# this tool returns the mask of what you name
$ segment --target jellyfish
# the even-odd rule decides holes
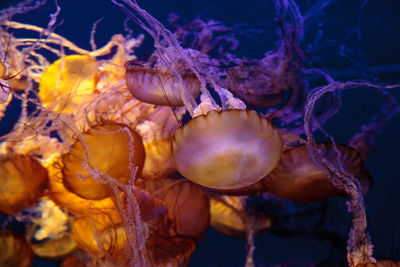
[[[269,121],[258,116],[255,112],[250,111],[228,110],[223,112],[211,111],[206,115],[194,118],[186,125],[176,131],[172,146],[177,169],[181,174],[190,180],[204,186],[219,189],[233,189],[243,187],[256,182],[272,171],[280,158],[282,142],[279,132],[273,127]],[[213,131],[206,132],[212,127]]]
[[[0,158],[0,178],[1,182],[0,191],[0,208],[1,212],[9,214],[15,214],[31,206],[36,202],[44,195],[44,192],[48,185],[48,174],[46,169],[40,165],[38,161],[28,156],[22,155],[10,155],[7,157]]]
[[[172,106],[184,106],[179,90],[176,87],[176,82],[173,75],[166,70],[161,69],[157,69],[157,67],[143,66],[138,65],[135,61],[130,61],[126,63],[126,77],[127,87],[134,97],[143,102],[157,105]],[[182,78],[184,90],[188,92],[195,99],[200,92],[199,87],[199,83],[194,74],[183,69],[179,71],[182,73]]]
[[[110,179],[115,179],[120,183],[127,183],[131,176],[140,176],[144,162],[144,148],[140,138],[135,132],[123,125],[112,123],[105,123],[90,129],[83,137],[86,143],[77,142],[72,146],[71,151],[63,157],[63,181],[65,186],[72,192],[84,198],[97,200],[105,198],[110,195],[108,187],[101,183],[101,177],[93,177],[87,169],[96,169],[105,180]],[[98,146],[104,146],[104,149],[97,149]]]
[[[78,107],[85,101],[87,102],[91,99],[84,99],[94,95],[95,85],[95,74],[97,71],[100,64],[98,61],[85,55],[69,55],[71,56],[64,57],[54,62],[45,70],[41,76],[39,85],[39,96],[42,101],[44,106],[52,110],[59,112],[70,112]],[[71,81],[76,83],[71,85]]]

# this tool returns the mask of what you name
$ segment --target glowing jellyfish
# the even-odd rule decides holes
[[[108,197],[111,193],[109,187],[104,184],[109,179],[114,179],[121,183],[127,183],[132,176],[139,176],[142,170],[144,162],[144,148],[140,136],[126,126],[114,123],[105,123],[105,124],[94,127],[82,135],[86,143],[78,141],[74,144],[70,152],[63,157],[63,181],[66,187],[72,192],[84,198],[98,200]],[[93,177],[91,169],[102,174],[98,177]],[[98,182],[104,174],[103,183]]]
[[[71,112],[79,107],[82,103],[90,101],[95,91],[96,73],[100,64],[99,62],[89,56],[83,55],[70,55],[72,56],[63,57],[51,64],[41,76],[39,87],[39,94],[44,106],[52,110],[60,112]]]
[[[9,155],[11,156],[4,157],[0,159],[0,208],[1,212],[9,214],[15,214],[31,206],[43,196],[44,192],[48,185],[48,174],[46,169],[40,165],[38,161],[28,156],[22,155]]]
[[[261,179],[271,171],[278,162],[281,152],[282,142],[279,131],[266,119],[259,116],[253,111],[230,110],[221,112],[211,111],[206,115],[196,117],[186,125],[176,131],[172,146],[174,157],[178,171],[184,176],[190,180],[206,187],[221,189],[231,189],[243,187],[256,182]]]

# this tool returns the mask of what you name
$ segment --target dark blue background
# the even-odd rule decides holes
[[[400,2],[395,0],[377,1],[366,1],[365,8],[360,12],[363,1],[336,0],[321,13],[318,19],[306,25],[306,37],[303,47],[310,49],[310,54],[317,66],[331,72],[337,80],[358,79],[367,79],[385,83],[393,83],[400,82]],[[396,115],[383,129],[381,133],[376,139],[377,144],[375,152],[371,153],[365,167],[374,179],[374,185],[365,198],[370,233],[375,247],[375,257],[400,259],[400,116]],[[261,58],[265,52],[273,48],[277,40],[272,1],[250,0],[185,0],[147,0],[138,2],[166,26],[169,13],[180,14],[182,23],[187,23],[198,16],[204,19],[213,19],[222,21],[228,26],[240,25],[240,29],[257,29],[261,33],[250,36],[239,36],[240,44],[236,55]],[[322,235],[306,233],[300,236],[289,238],[282,238],[270,233],[265,233],[256,239],[256,247],[255,258],[257,265],[266,266],[270,264],[283,263],[287,266],[298,266],[325,261],[329,259],[343,264],[346,249],[340,241],[336,248],[331,240],[323,240]],[[97,30],[96,39],[98,47],[106,44],[114,33],[124,33],[122,24],[125,15],[108,0],[58,0],[62,9],[59,19],[64,21],[55,31],[83,48],[90,49],[89,38],[93,23],[100,18],[104,17]],[[328,122],[326,127],[338,142],[344,142],[356,132],[374,115],[378,113],[382,99],[371,90],[361,88],[343,93],[343,105],[339,114]],[[223,235],[210,228],[204,239],[200,241],[189,266],[243,266],[245,255],[245,240],[235,238]],[[323,226],[343,239],[347,234],[350,224],[350,217],[345,211],[344,200],[338,196],[327,201],[328,210]],[[19,16],[15,16],[15,20],[45,27],[49,19],[49,14],[55,11],[54,2],[49,0],[44,8]],[[138,49],[138,53],[146,54],[151,53],[152,40],[147,36],[143,48]],[[297,1],[302,12],[307,11],[310,6],[319,1]],[[47,266],[48,262],[36,260],[35,266]],[[131,24],[136,35],[144,32]],[[339,51],[347,51],[348,58],[341,56]],[[317,34],[320,34],[320,42],[315,42]],[[18,1],[5,1],[9,5]],[[394,92],[399,100],[400,92]],[[334,263],[325,263],[328,267]],[[304,226],[309,223],[304,219]],[[357,35],[360,28],[361,35]]]

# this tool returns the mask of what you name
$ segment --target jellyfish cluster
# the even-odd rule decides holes
[[[126,24],[127,34],[115,34],[107,44],[98,48],[94,39],[98,22],[92,28],[90,39],[91,50],[83,49],[56,32],[60,22],[61,3],[55,1],[46,26],[42,27],[14,21],[13,16],[40,8],[46,1],[25,1],[0,11],[0,197],[2,228],[0,232],[0,266],[31,266],[35,257],[59,261],[61,266],[189,266],[194,253],[210,227],[223,234],[245,239],[244,260],[240,265],[255,267],[256,237],[268,231],[289,237],[318,228],[318,220],[324,216],[319,210],[332,196],[344,200],[351,220],[342,248],[344,257],[338,266],[399,266],[398,258],[379,258],[374,255],[373,237],[369,234],[364,196],[376,182],[365,168],[365,163],[375,147],[375,139],[384,125],[399,112],[396,93],[400,85],[364,80],[337,81],[328,71],[314,66],[309,49],[303,44],[307,22],[315,20],[332,1],[316,1],[308,13],[300,9],[294,0],[271,0],[275,10],[276,44],[260,58],[239,57],[234,52],[238,44],[233,29],[217,21],[198,18],[182,26],[175,14],[170,16],[170,30],[133,0],[110,0],[129,20],[148,34],[134,37]],[[346,142],[337,142],[324,125],[339,112],[342,102],[342,92],[358,88],[370,88],[383,101],[379,112]],[[149,36],[154,43],[152,53],[147,57],[139,57],[135,52]]]

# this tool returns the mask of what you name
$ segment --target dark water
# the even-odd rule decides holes
[[[308,55],[317,67],[329,71],[336,80],[362,79],[389,84],[400,82],[400,2],[395,0],[379,1],[337,0],[332,3],[316,18],[306,24],[304,41],[301,46],[308,51]],[[347,234],[351,221],[343,198],[335,197],[323,203],[316,204],[318,208],[291,203],[286,211],[277,209],[276,213],[296,214],[296,222],[291,221],[283,216],[278,222],[275,231],[263,234],[256,239],[255,260],[258,266],[268,266],[280,263],[284,266],[304,266],[320,263],[324,266],[340,266],[344,265]],[[380,134],[376,138],[376,149],[370,154],[364,168],[373,176],[374,183],[372,188],[365,198],[369,230],[375,247],[374,256],[379,259],[384,258],[400,260],[400,117],[398,114],[382,128]],[[170,13],[180,14],[182,25],[198,17],[218,20],[237,30],[240,43],[235,55],[257,58],[263,57],[264,53],[274,48],[277,41],[276,26],[274,19],[274,9],[271,1],[251,0],[246,1],[240,0],[148,0],[138,1],[140,5],[169,28],[167,18]],[[124,33],[123,22],[125,15],[108,0],[62,0],[58,2],[62,9],[60,17],[64,22],[56,28],[55,32],[69,39],[82,48],[90,49],[89,37],[93,23],[99,19],[104,18],[98,26],[95,39],[99,47],[107,43],[113,34]],[[339,114],[326,123],[326,129],[339,142],[344,142],[355,133],[376,114],[380,112],[382,100],[372,89],[361,88],[343,92],[343,105]],[[225,236],[210,228],[206,236],[200,241],[189,266],[243,266],[245,258],[245,240]],[[49,14],[55,11],[54,2],[50,1],[43,8],[20,16],[15,16],[15,20],[45,27],[49,19]],[[144,45],[136,51],[139,55],[144,57],[152,52],[152,42],[150,37],[146,36]],[[303,15],[315,4],[323,1],[297,1]],[[36,260],[34,266],[56,266],[55,262]],[[130,26],[134,35],[144,33],[142,29],[131,22]],[[400,90],[392,93],[400,99]],[[17,1],[6,1],[6,5],[11,5]]]

